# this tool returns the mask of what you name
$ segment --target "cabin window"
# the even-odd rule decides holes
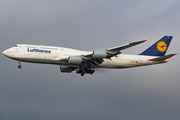
[[[14,47],[18,47],[18,45],[14,45]]]
[[[44,47],[40,47],[40,49],[45,49],[54,50],[58,50],[58,48],[52,48]]]
[[[32,46],[26,46],[26,48],[36,48],[38,47]]]

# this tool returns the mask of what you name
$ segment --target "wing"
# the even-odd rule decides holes
[[[85,63],[89,64],[95,68],[97,68],[104,60],[102,59],[112,59],[110,58],[116,56],[121,53],[121,50],[123,50],[133,46],[137,45],[146,41],[147,40],[142,40],[144,41],[140,41],[134,42],[124,45],[112,48],[107,49],[105,50],[97,51],[93,51],[92,54],[90,54],[82,55],[81,58],[83,59],[84,63]]]
[[[147,40],[142,40],[144,41],[139,41],[130,43],[125,45],[112,48],[108,49],[108,51],[120,51],[128,48],[139,44],[145,42]]]
[[[103,59],[105,55],[106,57],[106,58],[110,59],[112,57],[117,55],[121,53],[122,50],[126,49],[139,44],[144,42],[147,40],[142,40],[144,41],[140,41],[134,42],[120,46],[112,48],[107,49],[105,50],[97,51],[93,51],[93,53],[92,54],[84,55],[84,57],[91,58],[101,58],[102,57]]]
[[[144,42],[147,40],[142,40],[144,41],[140,41],[134,42],[120,46],[112,48],[106,49],[107,50],[94,51],[89,54],[85,54],[77,56],[68,56],[56,58],[55,60],[57,60],[65,62],[70,60],[73,59],[77,61],[82,61],[79,59],[81,59],[85,62],[89,63],[93,66],[99,66],[99,63],[100,65],[103,61],[103,59],[112,59],[110,58],[116,56],[121,53],[122,50],[126,49],[139,44]]]
[[[89,53],[84,54],[69,56],[59,57],[53,60],[57,60],[63,62],[63,63],[68,66],[61,66],[61,72],[70,72],[76,69],[76,73],[78,73],[82,75],[82,77],[85,73],[89,74],[93,74],[95,72],[94,68],[98,68],[98,66],[100,66],[101,62],[102,64],[104,60],[102,59],[112,59],[110,58],[116,56],[121,53],[121,51],[130,47],[137,45],[146,41],[147,40],[143,40],[143,41],[134,42],[124,45],[108,49],[97,51],[87,52]]]

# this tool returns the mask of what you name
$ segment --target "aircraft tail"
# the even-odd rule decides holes
[[[155,56],[164,56],[165,55],[171,41],[173,37],[174,36],[165,36],[162,38],[147,49],[143,52],[139,55]]]
[[[156,58],[150,59],[148,60],[151,61],[162,61],[172,57],[176,55],[177,54],[168,54],[170,55],[161,56]]]

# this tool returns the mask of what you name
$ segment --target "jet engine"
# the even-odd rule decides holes
[[[106,51],[93,51],[93,57],[98,59],[99,58],[106,58],[108,54],[107,53]]]
[[[78,65],[82,63],[83,60],[82,59],[80,56],[70,56],[68,60],[68,63],[73,64],[78,64]]]
[[[62,72],[70,73],[74,70],[76,70],[72,67],[66,66],[60,66],[61,73]]]

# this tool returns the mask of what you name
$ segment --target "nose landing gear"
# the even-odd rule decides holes
[[[19,63],[18,68],[20,69],[22,66],[20,61],[17,62]]]
[[[20,65],[18,65],[19,70],[22,66]]]

